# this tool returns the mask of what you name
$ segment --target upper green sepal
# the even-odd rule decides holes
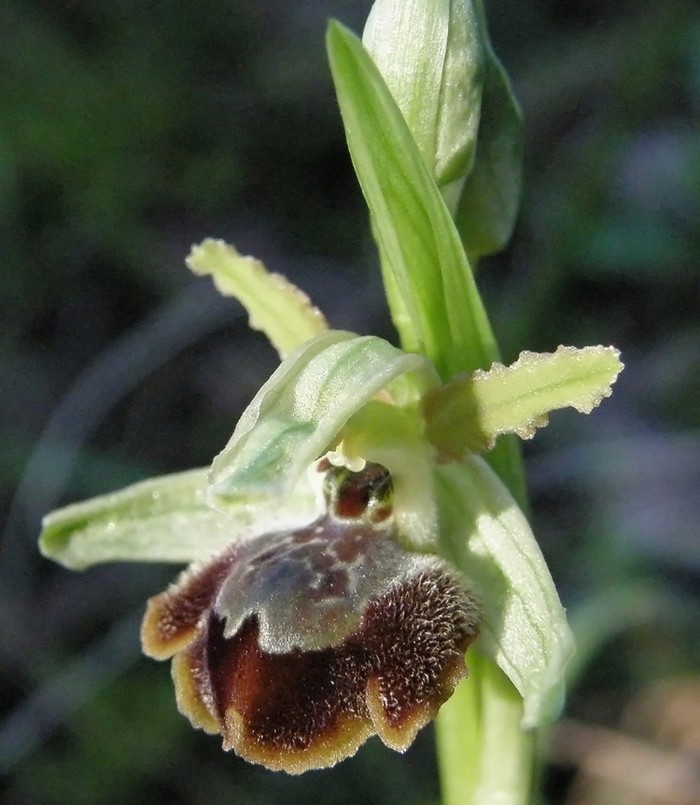
[[[306,468],[327,451],[337,446],[342,430],[351,417],[376,395],[386,390],[392,400],[400,404],[415,403],[431,387],[437,384],[437,379],[428,362],[420,356],[403,352],[376,336],[359,336],[341,331],[328,331],[309,341],[289,356],[262,387],[241,417],[227,446],[214,460],[209,477],[209,500],[222,507],[242,496],[265,503],[271,499],[282,499],[291,493]]]

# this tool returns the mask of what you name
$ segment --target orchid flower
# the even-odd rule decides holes
[[[336,764],[375,733],[388,746],[403,752],[439,710],[438,741],[446,802],[524,802],[529,782],[530,732],[554,719],[562,703],[564,670],[574,645],[553,581],[518,500],[523,491],[515,435],[529,439],[553,409],[571,406],[588,413],[607,395],[621,367],[616,349],[560,347],[549,355],[524,352],[514,364],[503,366],[468,261],[498,246],[512,223],[511,190],[499,197],[485,180],[509,162],[518,144],[497,148],[487,138],[495,129],[516,132],[519,115],[504,74],[490,48],[480,4],[378,1],[364,37],[375,62],[356,37],[335,22],[328,29],[329,56],[351,154],[371,215],[390,307],[402,348],[377,337],[333,330],[304,293],[254,259],[215,239],[194,247],[187,261],[194,273],[211,275],[220,292],[237,297],[280,354],[281,364],[243,412],[228,443],[208,468],[157,478],[47,515],[40,543],[43,553],[75,570],[115,560],[189,563],[170,588],[149,600],[142,628],[142,649],[154,659],[171,659],[178,707],[194,726],[222,736],[223,746],[256,763],[293,773]],[[416,63],[437,104],[430,115],[415,116]],[[408,66],[385,77],[379,69],[394,62],[398,42]],[[406,40],[419,37],[409,60]],[[490,214],[476,236],[473,222]]]

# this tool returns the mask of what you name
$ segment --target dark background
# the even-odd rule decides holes
[[[276,364],[276,356],[234,302],[225,302],[183,267],[189,246],[207,236],[225,237],[309,291],[335,326],[391,337],[364,206],[348,158],[324,53],[325,19],[334,15],[360,33],[370,2],[205,1],[180,2],[5,0],[0,9],[0,521],[0,792],[9,803],[286,803],[294,801],[390,805],[436,802],[438,794],[430,729],[403,758],[370,741],[355,758],[333,770],[292,778],[255,768],[220,752],[218,739],[193,731],[175,709],[168,668],[139,656],[138,625],[145,599],[163,588],[175,571],[163,566],[109,566],[74,575],[40,558],[35,549],[41,515],[52,508],[154,474],[206,464],[225,443],[241,410]],[[507,360],[523,349],[550,350],[560,344],[613,343],[627,364],[611,399],[589,418],[562,411],[526,450],[536,530],[581,641],[564,722],[553,733],[544,785],[552,803],[652,802],[692,802],[699,798],[700,698],[698,619],[700,600],[700,304],[700,12],[695,1],[488,0],[493,40],[514,81],[526,118],[525,190],[518,228],[508,251],[480,265],[479,278]],[[615,781],[642,789],[626,799]]]

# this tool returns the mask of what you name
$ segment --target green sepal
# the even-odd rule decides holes
[[[481,458],[471,457],[459,464],[453,463],[436,467],[436,483],[442,552],[462,571],[469,586],[481,600],[483,617],[478,647],[497,664],[510,680],[523,698],[523,728],[534,728],[556,717],[563,701],[565,668],[574,648],[573,639],[564,611],[545,561],[524,515],[504,485]]]
[[[51,512],[44,519],[39,545],[42,554],[74,570],[81,570],[98,563],[114,561],[140,561],[186,563],[206,560],[232,543],[249,535],[305,523],[313,519],[318,509],[317,495],[310,489],[291,497],[254,518],[245,502],[222,513],[207,505],[204,498],[208,470],[203,468],[155,478]]]
[[[391,397],[392,381],[410,373],[413,378],[414,403],[430,387],[438,383],[433,371],[423,357],[402,352],[376,336],[360,336],[340,331],[328,331],[307,342],[284,361],[262,387],[241,417],[229,443],[214,460],[209,477],[209,499],[221,507],[243,496],[264,503],[271,499],[280,500],[289,495],[303,473],[317,458],[336,445],[341,431],[353,414],[378,393],[386,389]],[[405,398],[407,392],[407,383],[399,381],[398,389]]]

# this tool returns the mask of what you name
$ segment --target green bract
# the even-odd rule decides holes
[[[469,261],[453,219],[403,116],[377,68],[356,37],[340,24],[330,23],[327,39],[329,58],[353,163],[369,209],[390,310],[404,349],[423,354],[433,362],[443,381],[460,372],[487,369],[499,356],[496,341],[473,276]],[[518,497],[525,496],[518,449],[512,441],[502,439],[488,459]]]
[[[422,0],[377,0],[372,8],[363,35],[363,43],[372,57],[402,113],[427,167],[432,174],[452,214],[468,255],[474,258],[497,251],[505,246],[513,230],[520,196],[522,152],[522,115],[511,90],[509,79],[491,46],[482,4],[451,0],[426,3]]]
[[[439,0],[430,4],[417,0],[378,0],[373,5],[363,33],[363,44],[375,62],[405,119],[428,168],[441,188],[465,177],[472,167],[479,124],[484,60],[484,49],[477,11],[468,3],[451,0]]]
[[[461,184],[454,214],[456,224],[470,259],[495,252],[505,247],[514,229],[520,198],[523,144],[523,123],[521,111],[513,95],[508,76],[494,52],[489,39],[483,5],[480,0],[475,3],[485,56],[480,122],[474,162],[471,170]]]
[[[431,360],[444,380],[461,371],[487,368],[498,356],[497,346],[455,225],[404,118],[378,70],[356,37],[340,25],[331,23],[327,39],[329,58],[353,162],[372,217],[372,223],[380,251],[384,278],[393,319],[405,350],[419,352]],[[451,300],[461,299],[459,307]]]

